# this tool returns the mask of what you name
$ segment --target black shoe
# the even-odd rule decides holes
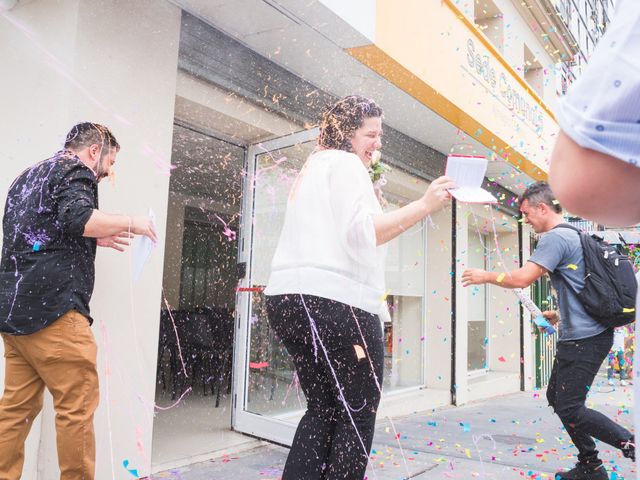
[[[634,437],[631,437],[630,439],[626,441],[621,444],[620,449],[622,453],[625,458],[630,458],[634,463],[635,461],[635,442]]]
[[[574,468],[566,472],[557,472],[555,476],[555,480],[609,480],[609,477],[602,463],[596,465],[578,462]]]

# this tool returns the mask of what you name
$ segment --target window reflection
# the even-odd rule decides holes
[[[487,285],[475,285],[470,287],[469,296],[468,337],[468,372],[488,370],[487,357],[487,351],[490,345],[487,322]],[[479,268],[486,269],[490,263],[489,259],[491,252],[486,246],[490,245],[488,236],[478,231],[470,230],[468,244],[468,263],[471,268]]]

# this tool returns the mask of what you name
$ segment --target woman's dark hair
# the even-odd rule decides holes
[[[534,207],[542,203],[546,204],[550,209],[557,213],[562,213],[562,207],[556,199],[548,183],[544,181],[539,181],[532,184],[520,195],[519,200],[520,206],[526,199],[530,205]]]
[[[350,95],[339,100],[323,112],[320,124],[320,134],[318,140],[318,145],[323,148],[351,151],[352,147],[350,140],[357,129],[361,127],[366,118],[383,117],[383,110],[373,100],[357,95]]]
[[[115,149],[119,152],[120,146],[112,132],[105,126],[100,124],[89,122],[84,122],[76,125],[70,130],[66,137],[64,147],[68,149],[78,150],[95,144]],[[107,153],[105,148],[103,153]]]

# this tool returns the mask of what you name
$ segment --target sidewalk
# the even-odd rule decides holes
[[[558,420],[547,405],[544,391],[519,393],[469,405],[419,413],[394,420],[404,455],[400,451],[389,419],[379,419],[367,475],[369,480],[434,479],[554,479],[554,471],[571,468],[576,461],[576,451]],[[235,455],[227,456],[154,475],[153,479],[198,480],[279,480],[288,450],[280,446],[269,445]],[[632,422],[633,387],[607,386],[606,377],[598,376],[588,398],[588,406],[604,413],[631,430]],[[612,480],[635,479],[635,466],[631,461],[622,457],[618,451],[605,444],[599,444],[599,450]]]

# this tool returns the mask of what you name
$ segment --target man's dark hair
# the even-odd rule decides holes
[[[383,117],[383,111],[374,101],[362,96],[356,95],[350,95],[339,100],[323,112],[320,124],[320,132],[318,140],[318,145],[323,148],[350,151],[353,149],[350,141],[355,131],[362,126],[365,118]]]
[[[557,213],[562,213],[562,208],[552,191],[548,183],[544,181],[539,181],[532,184],[520,195],[518,200],[520,205],[526,200],[528,201],[531,206],[536,206],[542,203],[544,203]]]
[[[84,122],[76,125],[67,134],[64,146],[65,149],[80,150],[95,144],[102,146],[104,150],[103,155],[107,152],[106,146],[116,149],[116,151],[120,151],[120,146],[112,132],[107,127],[100,124],[89,122]]]

